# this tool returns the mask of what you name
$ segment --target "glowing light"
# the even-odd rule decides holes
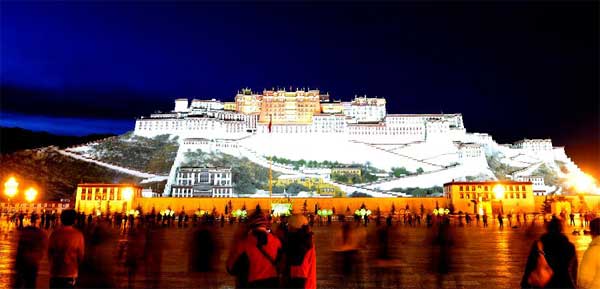
[[[9,199],[15,196],[17,192],[19,183],[18,183],[14,177],[10,177],[4,184],[4,192],[5,194]]]
[[[33,202],[37,196],[38,193],[36,189],[32,188],[29,188],[25,193],[25,197],[28,202]]]
[[[238,209],[234,211],[233,210],[232,215],[235,217],[240,218],[238,217],[245,218],[247,216],[247,212],[246,210],[242,210]]]
[[[286,216],[290,216],[292,211],[292,204],[290,203],[272,203],[271,205],[272,211],[272,215],[275,216],[280,216],[284,215]],[[320,215],[319,211],[318,214]]]
[[[133,188],[129,187],[122,189],[122,198],[127,201],[131,201],[134,193]]]
[[[594,178],[587,174],[583,173],[576,173],[578,174],[573,174],[569,176],[569,182],[571,186],[575,188],[575,189],[578,193],[593,192],[595,188],[595,182]]]
[[[503,185],[498,184],[494,186],[493,191],[496,199],[503,199],[504,197],[505,190]]]

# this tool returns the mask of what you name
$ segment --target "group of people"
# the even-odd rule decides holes
[[[23,229],[27,221],[29,226],[32,226],[46,229],[47,230],[52,228],[56,225],[58,218],[58,214],[56,210],[44,210],[40,213],[34,212],[29,213],[21,211],[12,213],[6,213],[5,215],[9,224],[14,224],[17,229]]]
[[[237,288],[316,288],[316,264],[317,256],[310,219],[300,214],[282,218],[277,222],[272,222],[269,214],[258,209],[237,227],[225,265],[227,273],[235,276]],[[101,260],[110,258],[114,246],[103,227],[109,228],[108,221],[101,218],[93,222],[72,210],[63,210],[59,222],[48,237],[45,231],[37,226],[26,226],[20,232],[15,265],[14,288],[35,288],[40,261],[46,254],[49,260],[50,288],[66,288],[83,287],[110,288],[119,287],[112,281],[115,272],[105,271],[115,266]],[[563,221],[555,217],[547,223],[547,232],[533,244],[527,261],[521,284],[522,288],[600,288],[600,217],[588,222],[592,240],[578,267],[574,246],[563,232]],[[126,246],[119,245],[119,258],[124,257],[124,264],[127,271],[129,288],[135,287],[135,276],[142,262],[146,263],[146,279],[160,276],[161,250],[163,236],[158,235],[162,228],[160,224],[153,222],[144,227],[132,226],[133,230],[128,230]],[[221,244],[216,236],[214,223],[204,218],[198,226],[194,226],[189,237],[189,245],[185,249],[189,257],[189,273],[196,277],[190,287],[216,288],[215,274],[222,265],[219,261]],[[335,238],[334,252],[344,277],[339,286],[350,287],[361,282],[357,260],[366,238],[360,235],[359,225],[343,222],[339,237]],[[438,278],[448,273],[453,243],[449,217],[443,217],[440,222],[433,222],[435,227],[433,241],[435,255],[431,257],[438,262],[435,268]],[[373,267],[380,272],[390,271],[395,266],[389,252],[390,232],[392,221],[388,216],[385,221],[387,226],[377,226],[377,256]],[[544,286],[532,281],[544,263],[550,268],[551,276]],[[161,282],[154,282],[152,286],[147,283],[145,287],[159,287]],[[87,277],[79,270],[88,271]],[[102,251],[105,244],[108,251]]]
[[[547,232],[534,242],[530,251],[521,283],[521,288],[572,288],[589,289],[600,288],[600,218],[596,218],[591,221],[589,226],[592,237],[592,241],[584,254],[581,264],[578,265],[574,244],[571,243],[563,232],[563,221],[554,216],[547,225]]]
[[[248,218],[247,227],[242,229],[236,236],[235,241],[232,245],[226,264],[227,271],[236,277],[236,287],[243,288],[316,288],[316,251],[313,239],[313,234],[310,228],[308,219],[302,215],[292,215],[272,233],[268,230],[270,225],[265,214],[258,210]]]

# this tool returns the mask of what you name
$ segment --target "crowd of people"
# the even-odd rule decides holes
[[[49,288],[120,288],[114,271],[118,261],[125,267],[128,287],[159,288],[161,284],[162,251],[164,247],[165,227],[190,227],[186,249],[190,288],[219,288],[214,274],[223,266],[219,258],[223,247],[217,236],[218,227],[226,224],[225,217],[214,214],[194,215],[188,219],[183,213],[167,215],[150,213],[136,217],[132,215],[92,216],[69,210],[64,210],[47,226],[48,217],[38,224],[37,219],[32,217],[29,226],[19,226],[19,239],[15,262],[14,288],[36,288],[40,260],[47,256],[49,263]],[[235,288],[317,288],[317,252],[313,238],[312,226],[331,224],[332,217],[324,218],[301,214],[273,218],[270,212],[265,212],[257,206],[256,210],[239,221],[225,263],[226,271],[235,277]],[[563,232],[567,219],[561,215],[546,222],[547,232],[532,244],[521,282],[521,288],[600,288],[600,218],[581,222],[592,236],[592,242],[578,265],[574,246]],[[340,217],[341,229],[332,235],[333,247],[337,272],[341,277],[339,288],[362,288],[360,253],[366,246],[366,230],[359,229],[368,225],[372,218],[376,224],[376,255],[370,267],[377,287],[401,287],[398,273],[401,267],[398,260],[390,253],[394,220],[391,215],[385,217],[378,215],[371,218],[355,217],[353,222]],[[442,288],[444,279],[453,269],[454,230],[460,226],[480,226],[479,219],[483,219],[483,227],[487,227],[487,216],[475,215],[475,225],[470,214],[460,214],[456,216],[426,214],[422,222],[431,228],[428,240],[432,246],[431,269],[437,278],[435,287]],[[505,217],[510,227],[527,224],[527,215],[498,215],[498,226],[502,227]],[[420,226],[422,215],[405,214],[395,222],[412,226]],[[117,259],[113,258],[114,243],[118,243]],[[144,274],[143,285],[138,283],[138,274]]]

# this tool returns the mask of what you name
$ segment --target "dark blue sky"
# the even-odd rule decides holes
[[[133,128],[133,118],[160,109],[170,109],[175,97],[232,99],[238,89],[247,86],[258,90],[275,86],[316,87],[329,92],[333,98],[349,99],[356,94],[387,97],[388,111],[396,113],[462,112],[468,131],[490,132],[498,141],[507,142],[523,138],[553,138],[555,145],[566,145],[568,153],[587,169],[600,162],[598,6],[595,2],[563,3],[472,2],[415,4],[400,2],[370,3],[257,4],[163,3],[54,3],[0,3],[2,112],[0,123],[66,134],[86,134],[90,132],[123,132]]]

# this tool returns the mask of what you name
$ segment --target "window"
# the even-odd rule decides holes
[[[526,193],[523,192],[522,194],[522,198],[526,198]]]
[[[524,185],[522,187],[522,191],[526,191],[526,189]]]
[[[476,191],[476,187],[474,186],[472,186],[471,189],[474,193]]]

